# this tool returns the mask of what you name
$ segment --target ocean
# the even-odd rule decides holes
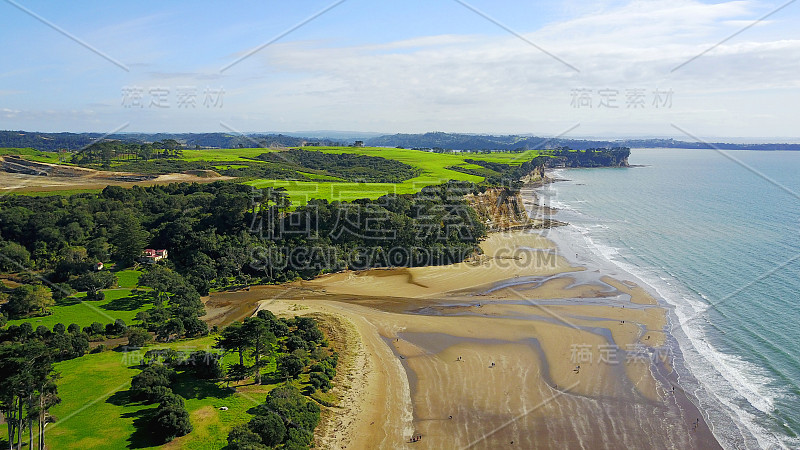
[[[633,149],[629,162],[643,167],[592,169],[559,169],[554,175],[566,179],[539,190],[541,202],[559,209],[554,218],[571,224],[549,232],[584,248],[587,252],[639,278],[668,307],[672,342],[680,351],[674,362],[681,386],[703,412],[717,438],[725,448],[800,448],[800,152],[730,151],[675,149]]]

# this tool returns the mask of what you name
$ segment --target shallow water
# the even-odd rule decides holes
[[[628,169],[587,169],[561,170],[556,173],[567,180],[539,190],[544,203],[561,209],[554,217],[572,225],[549,231],[567,257],[579,253],[599,264],[612,264],[643,279],[670,307],[672,333],[681,348],[681,358],[674,362],[682,375],[681,383],[707,416],[719,441],[726,447],[798,448],[800,444],[800,332],[796,325],[800,320],[800,238],[800,152],[728,152],[738,163],[713,150],[634,149],[629,163],[647,165]]]

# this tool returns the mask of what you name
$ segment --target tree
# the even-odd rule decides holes
[[[108,336],[120,336],[125,334],[127,330],[127,326],[122,319],[117,319],[112,323],[106,324],[105,329],[105,334]]]
[[[265,321],[256,317],[250,317],[245,320],[242,327],[243,333],[247,342],[248,347],[252,348],[252,353],[255,359],[255,380],[256,384],[261,384],[261,356],[269,353],[271,349],[271,344],[276,343],[276,338],[270,331]]]
[[[52,296],[55,301],[59,301],[72,295],[76,292],[68,283],[56,283],[51,287]]]
[[[9,296],[6,307],[11,317],[22,317],[27,316],[34,312],[38,312],[41,315],[46,315],[48,312],[47,308],[54,305],[54,302],[50,290],[41,285],[23,285],[14,289]]]
[[[284,442],[284,448],[302,448],[309,445],[315,428],[319,421],[320,409],[315,402],[309,401],[303,396],[297,388],[290,384],[285,384],[274,389],[268,394],[265,403],[257,408],[257,415],[266,415],[270,411],[275,412],[283,420],[289,434]]]
[[[239,355],[239,365],[244,367],[244,350],[248,347],[248,342],[245,336],[242,322],[233,322],[225,328],[217,339],[215,347],[223,350],[226,352],[237,351]]]
[[[287,431],[282,418],[276,412],[269,411],[265,414],[254,417],[248,424],[249,429],[260,437],[260,441],[265,445],[273,447],[278,445],[283,442]]]
[[[102,271],[100,272],[92,272],[84,274],[71,281],[70,284],[75,290],[87,292],[87,296],[90,294],[94,295],[101,289],[113,288],[117,283],[117,278],[115,274],[109,271]]]
[[[203,321],[196,317],[189,317],[182,320],[185,328],[185,335],[188,337],[194,337],[203,336],[208,334],[208,325]]]
[[[331,388],[332,388],[332,384],[326,374],[322,372],[311,372],[309,380],[310,384],[316,389],[320,389],[326,392]]]
[[[231,364],[228,368],[226,372],[227,376],[227,381],[241,381],[245,379],[249,376],[251,372],[250,368],[243,364]]]
[[[285,378],[295,378],[302,372],[304,365],[301,359],[294,355],[283,355],[278,358],[277,367],[280,374]]]
[[[128,340],[128,345],[132,347],[141,347],[143,346],[152,339],[152,336],[145,330],[141,328],[128,328],[127,334]]]
[[[174,370],[162,365],[152,365],[147,367],[134,377],[131,382],[131,387],[132,397],[138,399],[154,401],[158,396],[158,392],[157,387],[164,387],[168,388],[176,379],[176,374]]]
[[[157,338],[163,341],[168,341],[179,338],[184,334],[185,330],[184,324],[181,320],[176,318],[172,318],[163,324],[158,327],[156,331]]]
[[[289,352],[293,352],[298,349],[307,350],[307,345],[305,341],[301,337],[296,335],[291,335],[285,342],[286,347]]]
[[[47,424],[56,420],[49,414],[49,409],[61,403],[61,399],[57,394],[57,386],[55,381],[60,376],[56,373],[50,373],[44,380],[40,380],[37,389],[38,402],[34,396],[34,405],[33,412],[37,414],[38,432],[38,446],[39,450],[45,450],[45,429]],[[32,433],[32,424],[29,423],[29,429]],[[29,445],[32,444],[32,436],[29,440]]]
[[[0,272],[15,272],[30,269],[30,254],[25,247],[15,242],[3,242],[0,246]]]
[[[104,325],[99,322],[94,322],[89,326],[84,328],[84,332],[90,336],[100,336],[104,333],[105,329]]]
[[[140,256],[147,243],[149,235],[142,227],[140,222],[136,215],[129,213],[118,216],[116,226],[112,235],[111,243],[114,248],[114,255],[120,265],[126,267],[132,265],[136,258]]]
[[[191,432],[193,428],[190,421],[189,415],[184,406],[183,398],[177,395],[173,394],[164,396],[156,412],[155,421],[157,431],[164,439],[166,443],[177,437],[183,436]]]
[[[59,402],[55,381],[57,376],[53,371],[50,352],[41,340],[32,340],[23,344],[0,345],[0,408],[7,421],[9,443],[11,448],[16,434],[17,448],[21,450],[22,432],[27,424],[31,438],[33,421],[38,415],[40,443],[44,442],[44,424],[48,417],[48,409]],[[33,439],[29,439],[30,445]]]
[[[228,444],[228,448],[235,450],[257,450],[266,449],[266,447],[262,444],[260,436],[249,428],[248,424],[242,424],[234,427],[229,433],[227,440]]]
[[[157,305],[168,298],[170,293],[175,293],[185,285],[185,281],[181,275],[168,268],[159,265],[155,265],[141,275],[138,281],[138,285],[152,288]]]

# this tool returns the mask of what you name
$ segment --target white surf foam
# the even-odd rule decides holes
[[[574,237],[565,236],[566,243],[580,235],[585,244],[584,249],[594,255],[593,261],[601,266],[612,265],[629,275],[643,287],[671,306],[675,316],[671,318],[681,332],[672,332],[686,361],[687,369],[702,388],[694,393],[701,403],[701,407],[708,415],[715,435],[723,446],[733,448],[741,445],[756,444],[762,448],[789,448],[797,446],[799,442],[778,437],[760,423],[760,418],[748,411],[743,402],[761,413],[769,415],[774,409],[775,398],[782,393],[768,387],[770,378],[759,368],[737,356],[721,352],[709,343],[703,327],[706,322],[703,318],[687,320],[701,314],[709,307],[705,297],[688,292],[673,275],[656,268],[639,267],[623,260],[620,249],[598,242],[592,231],[606,231],[606,226],[584,227],[569,225],[565,231]],[[569,255],[579,252],[571,248]],[[567,209],[573,208],[564,202]]]

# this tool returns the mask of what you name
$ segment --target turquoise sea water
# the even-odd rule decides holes
[[[642,279],[669,306],[672,332],[681,355],[676,361],[681,384],[705,413],[718,440],[727,448],[800,448],[800,256],[800,152],[769,152],[743,151],[727,152],[735,161],[714,150],[634,149],[629,162],[646,166],[620,169],[574,169],[557,171],[557,175],[569,180],[552,185],[542,191],[543,202],[562,209],[554,217],[572,224],[558,233],[571,234],[592,252]]]

